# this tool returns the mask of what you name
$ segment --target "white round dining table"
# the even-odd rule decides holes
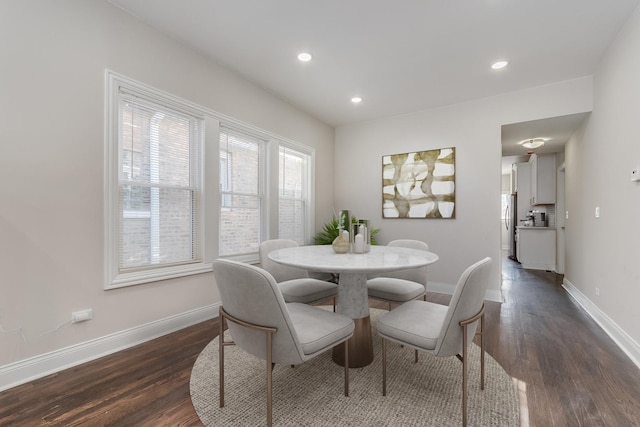
[[[432,252],[401,247],[385,246],[372,246],[369,252],[361,254],[352,253],[340,254],[335,253],[331,245],[316,245],[314,246],[301,246],[275,250],[268,255],[271,260],[283,264],[312,271],[338,273],[339,279],[337,311],[353,319],[355,324],[354,336],[348,341],[349,349],[349,367],[363,367],[373,362],[373,351],[367,289],[366,284],[368,274],[381,273],[425,266],[437,261],[439,256]],[[333,358],[336,363],[344,365],[343,352],[338,345],[333,352]]]

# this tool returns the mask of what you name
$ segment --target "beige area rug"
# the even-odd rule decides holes
[[[330,351],[296,367],[276,365],[273,374],[273,424],[280,426],[461,426],[461,374],[462,364],[456,357],[438,358],[420,352],[419,364],[414,364],[413,351],[390,342],[387,347],[387,396],[382,396],[381,340],[375,329],[375,320],[385,311],[372,309],[371,314],[373,329],[375,360],[370,366],[350,369],[350,397],[344,397],[343,368],[333,363]],[[225,348],[225,408],[219,408],[218,370],[218,337],[204,349],[195,362],[190,379],[190,394],[197,414],[206,426],[253,426],[266,425],[266,385],[265,362],[246,353],[234,345]],[[517,394],[511,378],[488,353],[485,359],[485,391],[479,389],[480,348],[472,344],[469,367],[468,422],[470,426],[520,426]]]

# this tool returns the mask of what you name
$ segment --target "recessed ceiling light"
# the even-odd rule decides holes
[[[356,96],[351,98],[351,102],[356,104],[362,102],[362,98]]]
[[[311,60],[312,59],[312,55],[311,54],[306,52],[301,52],[303,53],[298,54],[297,59],[303,62],[307,62]]]
[[[544,145],[546,141],[542,138],[533,138],[531,139],[527,139],[520,142],[519,144],[524,147],[528,149],[533,149],[538,148]]]
[[[507,66],[509,61],[503,60],[500,61],[494,62],[491,66],[492,69],[501,69]]]

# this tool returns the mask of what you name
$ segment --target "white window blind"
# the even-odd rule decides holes
[[[221,204],[219,230],[219,256],[238,256],[257,253],[259,245],[262,239],[264,223],[264,154],[266,141],[247,133],[221,126],[219,143],[220,147],[220,184]]]
[[[120,160],[119,191],[120,195],[119,244],[119,270],[139,269],[171,264],[201,261],[199,207],[200,201],[199,174],[199,153],[197,141],[201,130],[199,120],[125,93],[121,93],[119,107],[119,142]]]

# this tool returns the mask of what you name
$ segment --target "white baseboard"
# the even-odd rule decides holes
[[[440,293],[448,295],[453,295],[456,285],[429,281],[427,285],[427,291],[430,292]],[[486,291],[485,300],[502,303],[503,301],[502,295],[500,290],[494,290],[490,289]]]
[[[218,316],[219,303],[217,303],[129,329],[34,357],[0,367],[0,391],[8,389],[45,376],[119,351]]]
[[[610,337],[631,360],[635,364],[640,368],[640,345],[636,342],[621,328],[603,312],[588,298],[577,288],[571,282],[565,278],[563,281],[563,287],[576,302],[578,302],[593,319]]]

